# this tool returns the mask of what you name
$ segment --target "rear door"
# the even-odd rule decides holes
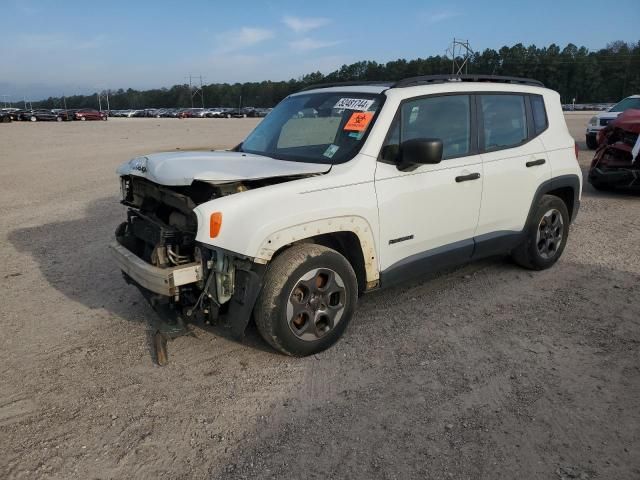
[[[503,94],[488,93],[477,95],[479,135],[484,175],[482,203],[476,236],[478,242],[501,235],[513,234],[523,229],[536,191],[540,184],[551,178],[551,166],[544,147],[538,136],[548,125],[541,96],[515,93]]]

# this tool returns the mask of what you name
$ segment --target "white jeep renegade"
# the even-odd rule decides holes
[[[324,85],[286,97],[245,140],[231,151],[163,153],[135,158],[119,167],[124,203],[128,208],[127,221],[118,227],[111,249],[128,282],[136,284],[158,312],[178,320],[222,321],[239,337],[252,316],[263,339],[282,353],[305,356],[328,348],[342,335],[354,312],[360,294],[413,279],[425,273],[488,256],[510,254],[519,265],[540,271],[555,264],[566,246],[570,224],[579,209],[582,181],[573,140],[566,126],[558,94],[531,80],[503,77],[433,76],[412,78],[393,83]]]

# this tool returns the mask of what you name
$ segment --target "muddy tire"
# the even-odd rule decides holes
[[[273,348],[285,354],[295,356],[306,356],[322,351],[330,347],[341,337],[353,315],[357,304],[357,280],[354,270],[347,260],[336,251],[326,247],[312,244],[300,244],[290,248],[275,258],[269,266],[264,281],[264,286],[256,304],[255,319],[260,334]]]
[[[568,210],[564,202],[558,197],[551,195],[544,195],[539,202],[528,224],[525,228],[525,240],[512,253],[512,257],[516,263],[525,268],[535,270],[543,270],[552,267],[562,254],[568,238],[570,221]]]

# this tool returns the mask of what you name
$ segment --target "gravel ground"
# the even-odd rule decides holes
[[[193,335],[170,342],[170,365],[163,368],[152,365],[145,323],[153,314],[134,287],[126,286],[105,248],[124,214],[114,169],[120,162],[147,151],[233,146],[257,122],[253,120],[112,119],[107,122],[19,123],[0,125],[0,286],[4,292],[0,314],[0,478],[23,479],[56,478],[230,478],[629,479],[640,478],[640,302],[640,195],[631,193],[601,194],[586,185],[581,210],[561,261],[551,270],[532,274],[500,258],[473,264],[423,282],[365,296],[345,338],[327,352],[305,359],[289,359],[270,350],[251,327],[243,344],[233,342],[214,329],[193,328]],[[581,145],[580,162],[586,169],[592,154],[584,148],[583,128],[590,114],[567,114],[569,125]]]

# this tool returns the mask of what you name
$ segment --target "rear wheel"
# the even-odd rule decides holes
[[[543,195],[529,223],[525,228],[525,241],[512,252],[512,256],[516,263],[528,269],[541,270],[549,268],[559,259],[566,245],[569,229],[570,217],[565,203],[558,197],[551,195]]]
[[[357,303],[357,279],[352,267],[344,257],[334,250],[322,246],[310,244],[302,244],[291,247],[275,258],[269,267],[264,280],[264,286],[256,305],[255,318],[258,329],[263,338],[275,349],[288,355],[303,356],[314,354],[330,347],[340,338],[352,316]]]
[[[586,144],[589,149],[593,150],[597,149],[598,145],[597,139],[595,136],[591,135],[587,135],[586,138]]]
[[[36,122],[37,121],[37,117],[35,116],[31,116],[29,120],[32,122]]]

